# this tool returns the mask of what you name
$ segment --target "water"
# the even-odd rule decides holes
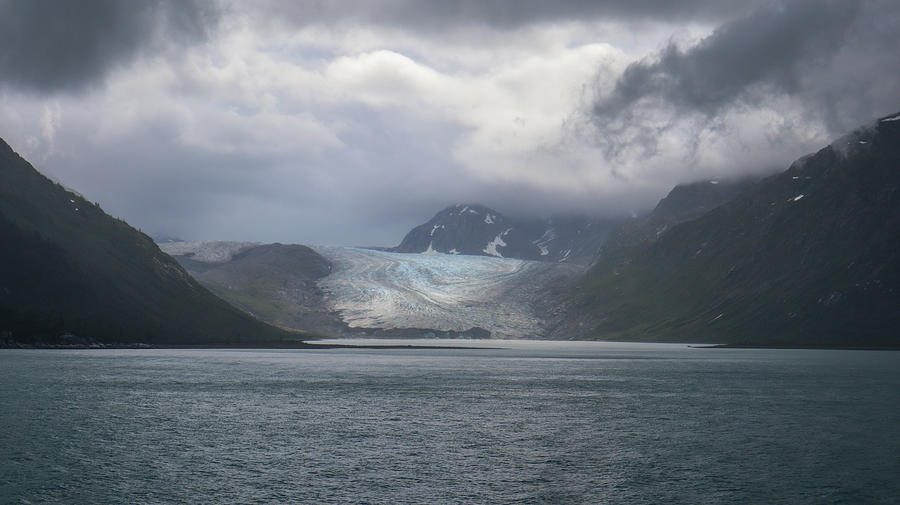
[[[185,503],[450,504],[753,503],[820,504],[898,503],[900,482],[900,353],[851,351],[797,351],[694,349],[681,345],[580,343],[502,342],[504,349],[255,351],[235,350],[133,350],[55,351],[0,350],[0,503]]]

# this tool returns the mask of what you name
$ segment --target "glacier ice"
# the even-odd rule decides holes
[[[330,310],[337,311],[350,327],[375,328],[424,328],[442,331],[461,331],[476,327],[490,330],[493,338],[528,338],[540,335],[540,322],[533,314],[526,297],[535,291],[538,276],[549,268],[546,263],[482,256],[443,254],[406,254],[356,248],[330,247],[315,247],[316,251],[334,263],[334,272],[318,281]]]

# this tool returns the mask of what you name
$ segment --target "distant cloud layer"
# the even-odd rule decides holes
[[[329,2],[45,1],[7,0],[0,5],[0,135],[39,168],[143,229],[186,237],[336,244],[391,245],[408,229],[449,203],[478,201],[506,212],[541,214],[553,212],[630,213],[650,206],[678,181],[776,169],[856,125],[900,108],[900,7],[887,0],[718,1],[495,1],[334,0]]]

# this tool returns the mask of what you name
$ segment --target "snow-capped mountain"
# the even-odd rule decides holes
[[[392,252],[413,253],[436,253],[478,255],[541,261],[566,262],[589,262],[598,251],[612,225],[612,221],[582,217],[557,217],[541,220],[521,220],[508,217],[490,208],[476,204],[458,204],[442,210],[427,222],[412,229]]]

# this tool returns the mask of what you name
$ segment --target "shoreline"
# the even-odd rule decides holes
[[[760,349],[783,350],[844,350],[867,351],[900,351],[900,347],[894,346],[853,346],[849,347],[831,346],[807,346],[787,345],[783,346],[775,345],[760,345],[738,344],[711,344],[707,345],[689,345],[688,347],[696,349]]]
[[[121,350],[125,349],[142,350],[180,349],[187,350],[220,349],[225,350],[239,349],[250,350],[313,350],[336,349],[431,349],[494,350],[505,349],[501,347],[459,346],[439,345],[419,345],[407,344],[367,345],[337,344],[297,342],[298,343],[256,344],[248,345],[226,344],[71,344],[29,344],[21,343],[0,345],[0,350],[9,349],[36,350]]]
[[[314,350],[337,349],[406,349],[415,350],[420,349],[447,350],[451,349],[462,350],[500,350],[506,347],[460,346],[447,345],[389,344],[382,345],[374,344],[308,343],[304,341],[291,342],[241,344],[146,344],[142,343],[128,344],[104,344],[100,343],[82,344],[36,344],[16,342],[0,344],[0,350],[11,349],[44,350],[112,350],[135,349],[182,349],[187,350],[216,349],[229,350],[233,349],[256,350]],[[794,346],[731,344],[694,344],[684,343],[690,349],[757,349],[780,350],[827,350],[850,351],[900,351],[899,346],[855,346],[849,347],[827,346]],[[603,342],[592,340],[585,340],[582,342]],[[573,342],[569,340],[560,340],[560,342]],[[643,343],[639,342],[628,341],[632,343]]]

